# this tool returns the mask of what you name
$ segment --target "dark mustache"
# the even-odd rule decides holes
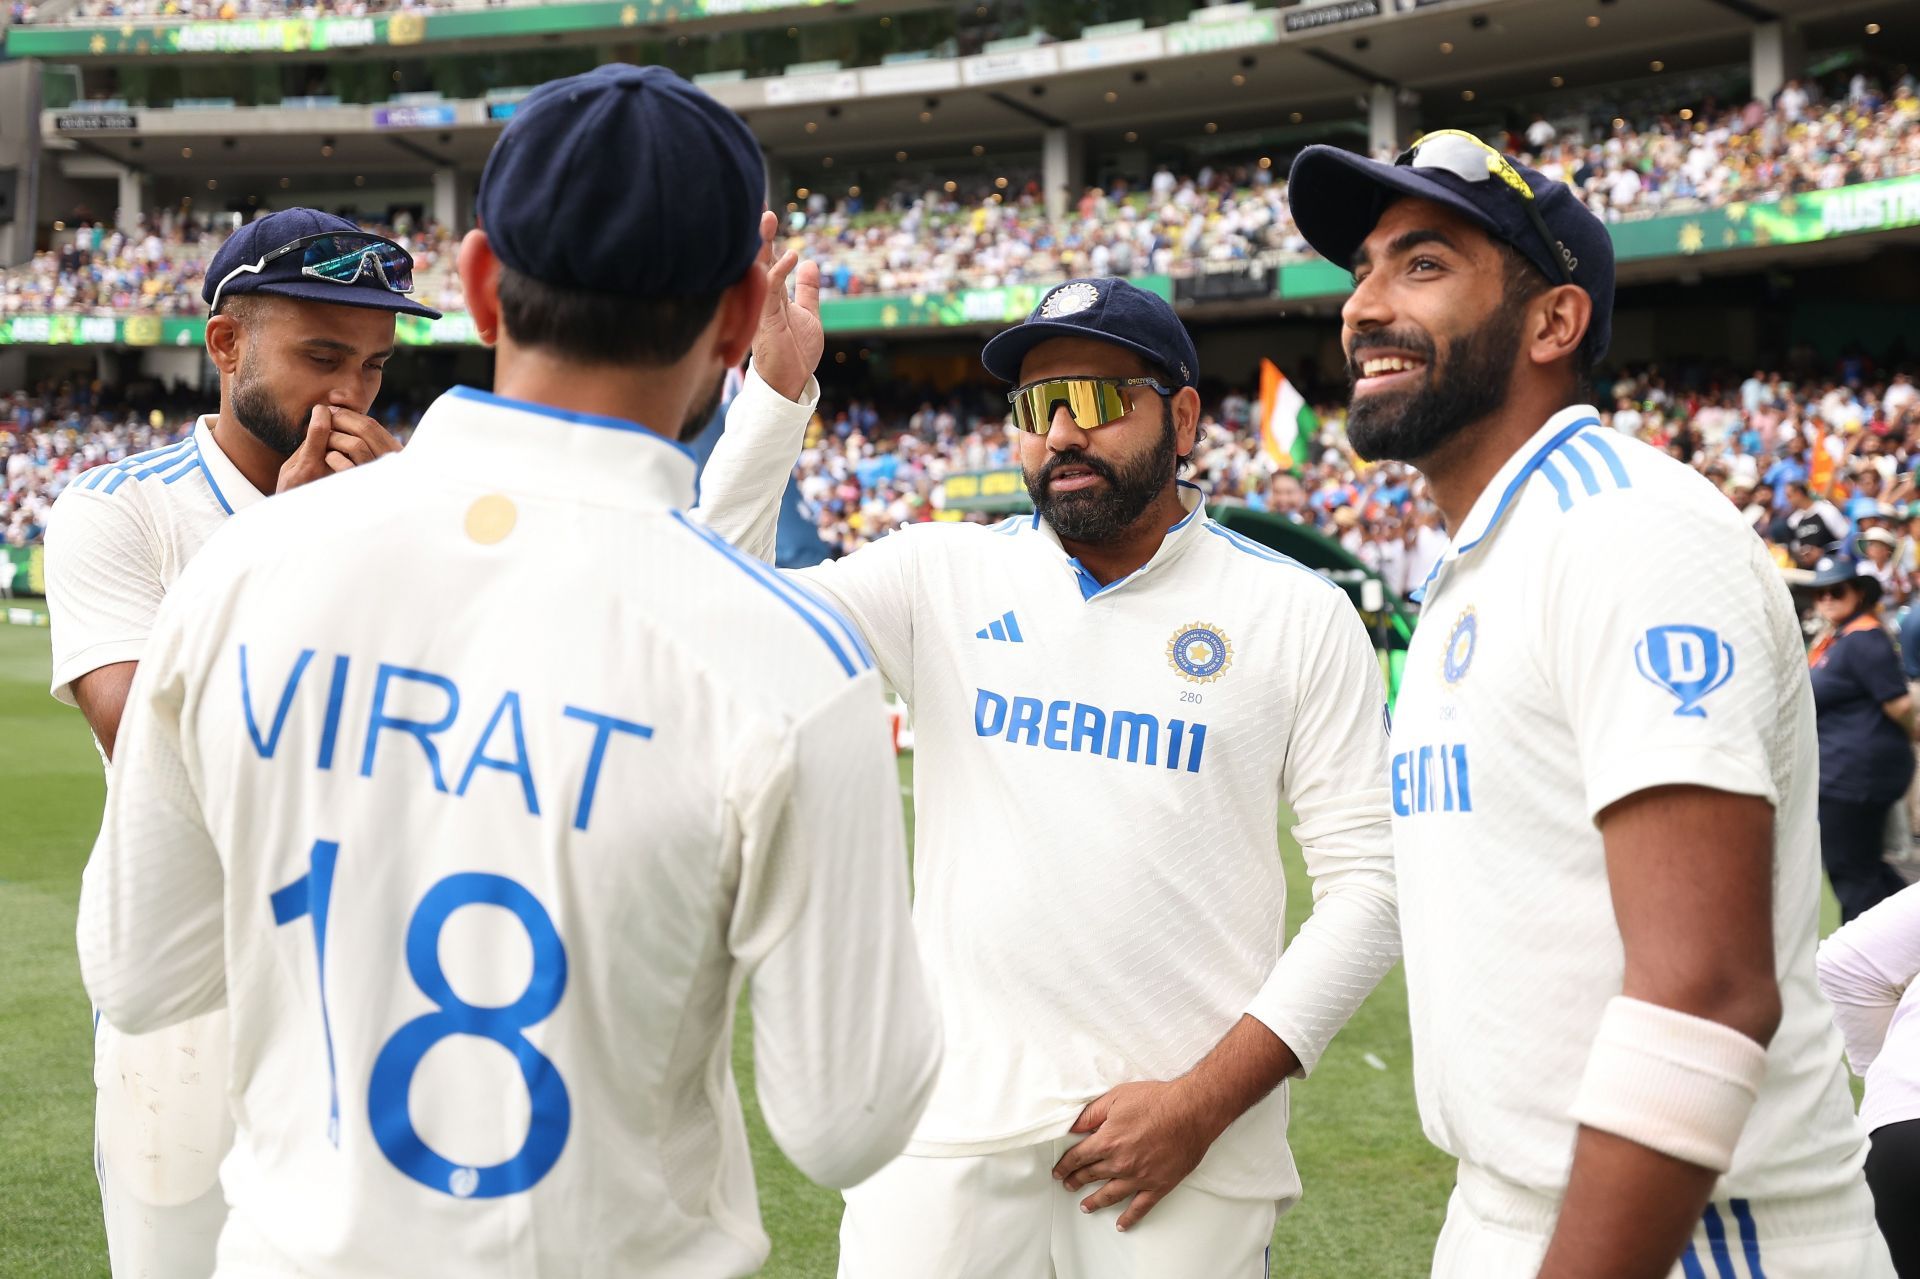
[[[1429,337],[1416,333],[1370,332],[1355,339],[1346,359],[1346,371],[1350,384],[1359,380],[1363,375],[1361,368],[1366,353],[1374,349],[1404,351],[1419,355],[1431,369],[1435,362],[1435,345]]]
[[[1080,451],[1058,453],[1044,465],[1038,477],[1038,484],[1044,488],[1059,471],[1071,467],[1082,467],[1113,485],[1117,483],[1117,475],[1109,465]]]

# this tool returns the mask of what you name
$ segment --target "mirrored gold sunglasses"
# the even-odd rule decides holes
[[[1086,431],[1104,426],[1126,416],[1135,406],[1135,388],[1143,387],[1164,398],[1175,393],[1172,389],[1152,377],[1127,378],[1068,378],[1039,381],[1017,388],[1008,395],[1015,427],[1023,431],[1036,434],[1047,434],[1058,408],[1065,405],[1077,426]]]

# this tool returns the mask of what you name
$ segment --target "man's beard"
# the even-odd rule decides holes
[[[1502,305],[1479,329],[1451,340],[1444,363],[1438,361],[1434,342],[1421,333],[1369,333],[1357,339],[1346,363],[1350,387],[1362,377],[1361,366],[1369,349],[1405,350],[1425,360],[1424,384],[1405,391],[1351,397],[1347,428],[1350,443],[1362,459],[1414,461],[1428,457],[1467,426],[1498,411],[1507,401],[1511,371],[1525,313],[1520,308]]]
[[[1099,545],[1116,540],[1138,520],[1177,472],[1178,458],[1171,408],[1163,403],[1163,432],[1156,445],[1116,467],[1079,450],[1053,455],[1037,473],[1025,473],[1026,487],[1035,508],[1062,540]],[[1047,487],[1059,471],[1071,467],[1082,467],[1105,480],[1105,486],[1055,494]]]
[[[712,421],[720,406],[727,374],[724,370],[716,376],[711,393],[702,404],[688,415],[681,425],[677,438],[678,442],[686,444],[698,437]]]
[[[289,458],[302,445],[308,422],[293,420],[276,404],[249,351],[242,356],[232,391],[232,406],[235,417],[247,431],[281,458]]]

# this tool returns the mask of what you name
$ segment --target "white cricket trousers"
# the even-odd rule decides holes
[[[1226,1199],[1183,1184],[1124,1234],[1115,1229],[1123,1204],[1084,1214],[1078,1205],[1099,1183],[1070,1192],[1050,1174],[1059,1157],[1081,1138],[1076,1135],[990,1155],[938,1158],[902,1156],[845,1195],[846,1209],[840,1232],[839,1279],[1172,1279],[1268,1279],[1270,1243],[1278,1211],[1276,1201]]]
[[[149,1035],[124,1036],[103,1022],[96,1026],[96,1161],[113,1279],[210,1279],[215,1267],[216,1245],[228,1213],[218,1177],[219,1166],[234,1141],[234,1126],[227,1102],[227,1013],[220,1011]]]
[[[1669,1279],[1896,1279],[1891,1259],[1875,1222],[1871,1197],[1863,1181],[1838,1192],[1796,1200],[1717,1199],[1710,1202]],[[1434,1257],[1433,1279],[1535,1279],[1560,1207],[1558,1203],[1463,1162]]]

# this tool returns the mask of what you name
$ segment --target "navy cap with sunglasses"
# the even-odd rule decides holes
[[[441,313],[412,300],[414,262],[408,251],[390,239],[363,231],[349,220],[314,209],[296,208],[270,213],[240,228],[223,243],[208,267],[201,294],[213,313],[234,296],[264,294],[322,303],[388,311],[438,319]]]
[[[1471,135],[1454,129],[1428,134],[1389,164],[1326,145],[1307,146],[1293,163],[1287,191],[1294,220],[1303,237],[1322,257],[1346,269],[1390,202],[1405,195],[1425,199],[1450,208],[1523,254],[1553,284],[1573,283],[1588,292],[1593,304],[1589,331],[1592,359],[1604,356],[1610,342],[1614,294],[1614,251],[1606,227],[1567,185],[1518,163]]]

